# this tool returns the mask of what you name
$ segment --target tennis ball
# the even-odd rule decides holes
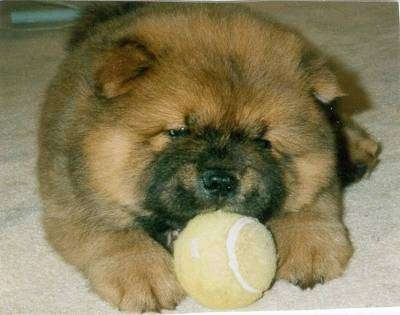
[[[209,308],[220,309],[232,309],[245,306],[254,302],[262,296],[264,291],[268,289],[275,274],[276,268],[276,257],[275,246],[271,234],[264,225],[252,218],[220,210],[199,215],[190,221],[174,243],[174,258],[175,270],[178,280],[187,293],[201,304]]]

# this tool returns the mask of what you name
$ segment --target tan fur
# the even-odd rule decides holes
[[[260,181],[260,176],[255,170],[251,169],[247,169],[240,179],[241,180],[241,184],[239,194],[239,198],[240,198],[244,199],[246,194],[247,193],[251,191],[254,186],[258,185]]]
[[[381,149],[380,145],[363,129],[359,126],[353,122],[347,119],[346,124],[344,128],[344,132],[347,140],[349,144],[349,152],[351,160],[355,164],[359,164],[366,165],[368,169],[367,175],[375,168],[379,161],[378,157]]]
[[[303,54],[310,49],[299,36],[246,10],[231,6],[165,5],[151,4],[140,9],[135,13],[106,22],[69,54],[49,88],[42,113],[40,137],[39,176],[44,209],[43,220],[48,240],[68,262],[78,267],[88,279],[93,290],[118,308],[138,312],[174,308],[184,295],[174,276],[169,253],[133,224],[134,218],[149,213],[143,206],[143,185],[148,179],[146,169],[154,157],[168,145],[167,130],[185,125],[187,117],[195,117],[197,126],[213,126],[227,135],[234,128],[240,128],[253,138],[263,137],[272,143],[272,155],[280,162],[288,160],[283,172],[287,195],[279,214],[268,222],[276,241],[279,257],[278,276],[306,287],[341,275],[353,250],[341,218],[340,194],[335,167],[335,145],[331,128],[314,102],[312,94],[322,101],[330,101],[343,94],[332,73],[318,57],[312,59],[302,68]],[[350,127],[345,131],[350,141],[352,159],[372,165],[376,159],[377,149],[375,142],[365,135]],[[254,170],[248,169],[241,175],[243,184],[239,193],[243,195],[260,180]],[[181,181],[185,187],[195,187],[198,174],[193,166],[181,171]]]
[[[316,201],[319,192],[331,185],[330,181],[331,175],[334,170],[335,164],[335,160],[331,155],[320,153],[322,154],[307,154],[304,156],[298,158],[294,164],[294,176],[295,180],[289,185],[289,192],[284,207],[289,212],[296,212],[312,206]]]
[[[275,237],[278,254],[278,266],[277,279],[285,279],[304,288],[311,287],[315,284],[324,282],[341,276],[348,261],[351,256],[353,251],[346,229],[340,222],[336,216],[328,217],[319,215],[313,211],[316,210],[311,208],[306,211],[299,213],[294,213],[288,214],[281,218],[271,219],[268,225]],[[332,211],[335,209],[329,208],[324,211]],[[326,206],[331,207],[328,203]]]
[[[180,177],[183,185],[188,188],[194,188],[196,185],[196,179],[198,176],[197,170],[193,164],[189,164],[181,169],[181,173],[179,177]]]
[[[133,201],[131,192],[128,188],[125,170],[131,153],[131,140],[128,133],[122,130],[113,130],[104,126],[99,132],[95,131],[89,134],[84,140],[83,149],[88,158],[87,162],[90,176],[89,183],[93,188],[99,191],[103,191],[109,199],[125,204],[131,204]]]
[[[173,268],[171,258],[167,252],[154,242],[150,242],[146,236],[141,235],[135,231],[131,230],[115,233],[113,238],[106,239],[104,244],[101,244],[101,248],[108,247],[110,251],[101,258],[92,263],[85,271],[91,283],[93,290],[106,300],[118,306],[119,310],[136,310],[140,312],[147,311],[159,311],[162,309],[173,309],[183,297],[184,293],[173,274]]]

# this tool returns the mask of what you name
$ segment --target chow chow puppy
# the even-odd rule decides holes
[[[363,131],[346,121],[336,112],[335,101],[344,94],[324,60],[298,35],[245,8],[220,4],[145,4],[123,3],[89,7],[73,33],[69,45],[69,52],[48,90],[42,113],[40,134],[39,179],[44,208],[43,221],[48,240],[67,262],[74,265],[88,278],[91,288],[104,299],[122,310],[147,311],[174,308],[185,295],[173,274],[170,252],[171,239],[191,218],[204,211],[211,211],[227,205],[235,212],[254,217],[266,224],[273,233],[279,258],[277,276],[305,288],[341,276],[352,253],[352,246],[342,219],[342,188],[344,183],[362,175],[376,163],[378,145]]]

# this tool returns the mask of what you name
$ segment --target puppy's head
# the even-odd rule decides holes
[[[341,94],[334,77],[321,60],[310,51],[299,37],[247,12],[223,7],[218,9],[184,7],[170,12],[144,11],[136,25],[126,19],[117,25],[109,24],[116,29],[111,37],[102,33],[86,44],[92,55],[89,75],[96,107],[91,131],[84,142],[91,172],[91,185],[109,199],[130,209],[137,221],[156,230],[181,228],[186,221],[203,211],[229,206],[233,211],[265,220],[273,213],[284,207],[296,210],[310,202],[317,193],[331,184],[334,177],[335,157],[333,134],[317,102],[328,103]]]

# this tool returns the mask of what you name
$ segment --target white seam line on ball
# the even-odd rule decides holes
[[[200,257],[200,255],[198,245],[199,238],[193,238],[191,241],[190,249],[191,253],[191,257],[194,259],[199,259]]]
[[[228,253],[229,266],[233,272],[237,280],[244,290],[253,293],[258,293],[261,291],[256,289],[249,284],[245,280],[240,273],[239,266],[235,251],[235,245],[240,232],[245,225],[252,223],[256,223],[256,221],[252,219],[248,218],[239,218],[234,224],[228,231],[228,236],[226,241],[227,255]]]

